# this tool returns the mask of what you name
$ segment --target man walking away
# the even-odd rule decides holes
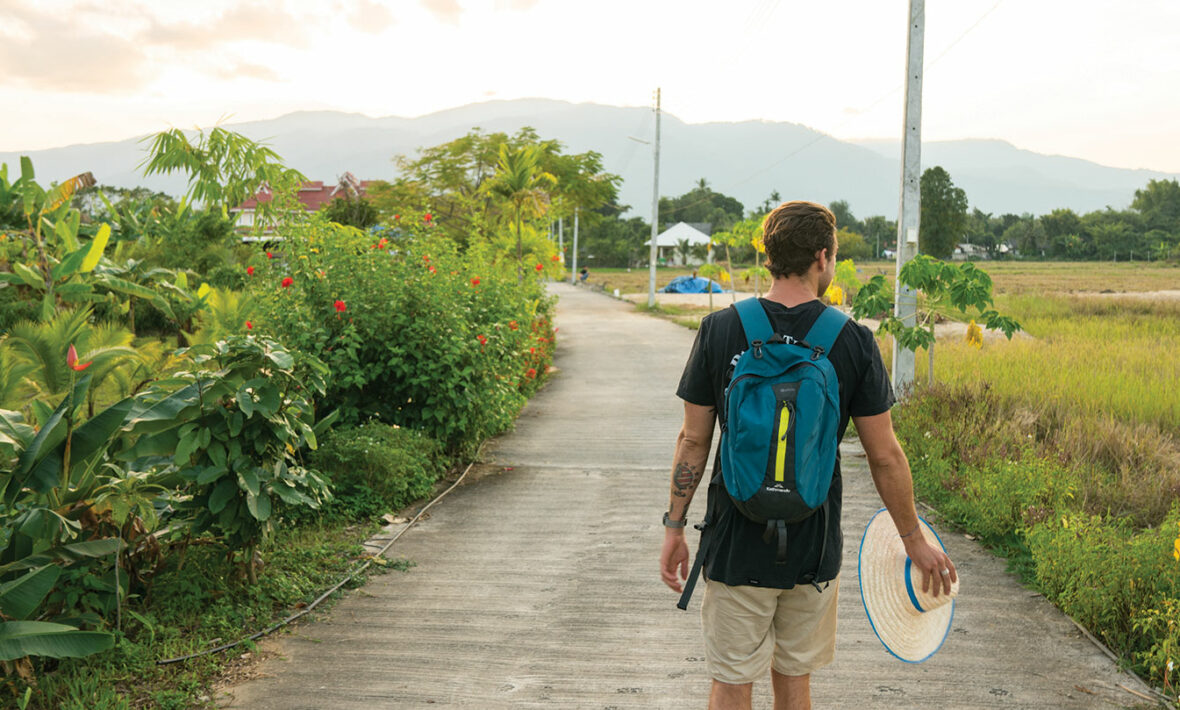
[[[710,482],[700,551],[706,580],[701,613],[708,670],[713,680],[709,704],[711,710],[749,709],[753,681],[770,671],[777,710],[810,709],[810,673],[833,661],[842,542],[841,521],[842,485],[838,455],[824,510],[785,527],[785,542],[769,538],[771,529],[739,512],[723,484],[719,450]],[[947,554],[923,538],[914,504],[909,464],[894,434],[890,412],[895,396],[871,330],[848,318],[826,355],[839,382],[838,442],[852,418],[867,456],[872,478],[912,562],[922,571],[924,588],[948,594],[957,574]],[[684,402],[684,422],[676,443],[669,508],[664,517],[665,537],[660,557],[661,579],[678,593],[689,573],[689,553],[685,538],[688,507],[704,475],[715,425],[736,357],[749,347],[737,310],[730,308],[704,317],[676,393]],[[766,263],[775,280],[766,297],[759,300],[776,335],[803,340],[826,307],[819,299],[834,278],[837,248],[835,218],[827,208],[811,202],[796,201],[781,204],[763,222]]]

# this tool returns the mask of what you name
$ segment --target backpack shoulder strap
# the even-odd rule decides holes
[[[763,307],[758,298],[749,298],[737,303],[733,306],[738,313],[743,330],[750,345],[755,341],[767,342],[774,335],[774,331]]]
[[[830,354],[831,350],[845,323],[849,320],[849,316],[838,309],[831,306],[827,306],[810,329],[805,337],[805,342],[815,348],[821,348],[824,356]]]

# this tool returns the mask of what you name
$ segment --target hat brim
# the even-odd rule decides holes
[[[921,663],[933,656],[941,647],[949,634],[954,614],[954,600],[937,608],[922,612],[916,610],[912,590],[907,590],[904,580],[908,580],[908,558],[890,518],[883,507],[872,518],[863,535],[858,556],[858,578],[862,602],[874,633],[891,655],[906,663]],[[927,521],[919,518],[928,540],[934,539],[945,552],[940,538]]]

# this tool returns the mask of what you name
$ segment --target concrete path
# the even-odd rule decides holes
[[[269,645],[278,655],[262,664],[262,677],[233,688],[224,706],[264,710],[456,707],[499,708],[704,708],[709,688],[699,630],[700,590],[687,613],[675,609],[676,595],[659,582],[657,566],[671,457],[682,409],[674,391],[694,334],[670,323],[635,313],[630,305],[584,290],[558,284],[559,372],[528,406],[514,431],[489,444],[479,480],[456,490],[391,548],[390,555],[417,563],[410,571],[376,577],[316,622],[299,626]],[[961,574],[962,586],[951,635],[941,652],[926,664],[906,665],[889,656],[872,633],[859,599],[855,561],[861,531],[879,504],[858,447],[845,445],[845,562],[839,610],[839,646],[835,663],[812,678],[816,708],[1102,708],[1134,706],[1141,701],[1118,684],[1145,692],[1139,681],[1122,673],[1060,613],[1004,572],[1004,563],[958,534],[939,529]],[[768,681],[755,685],[755,708],[770,708]],[[698,520],[703,507],[703,492],[691,518]]]

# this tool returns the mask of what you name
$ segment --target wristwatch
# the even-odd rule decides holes
[[[679,521],[670,519],[669,514],[666,510],[663,515],[663,525],[668,528],[685,528],[688,520],[679,520]]]

